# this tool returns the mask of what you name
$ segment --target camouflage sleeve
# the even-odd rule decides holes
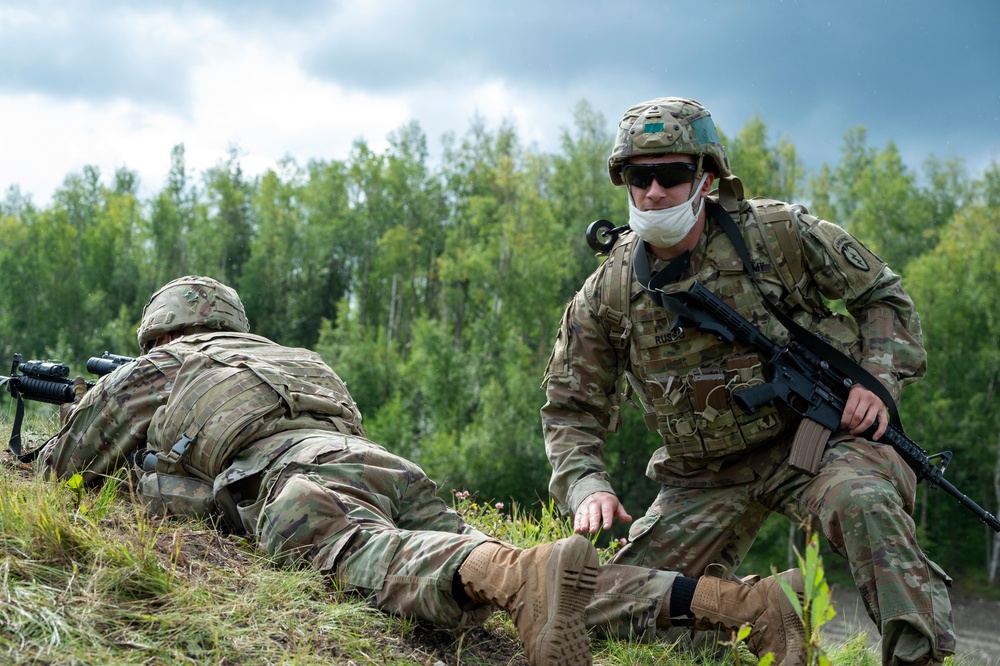
[[[145,444],[147,428],[157,407],[165,403],[168,394],[166,376],[146,357],[140,357],[139,361],[122,366],[114,372],[99,379],[95,386],[85,394],[69,419],[56,436],[48,441],[36,462],[37,472],[50,471],[59,478],[68,478],[77,473],[82,473],[85,482],[92,483],[124,464],[128,454]]]
[[[901,287],[900,278],[879,258],[854,237],[837,225],[820,220],[809,225],[802,235],[805,259],[821,293],[828,299],[842,301],[859,326],[862,346],[861,365],[884,384],[895,400],[899,400],[901,387],[922,377],[926,371],[926,353],[923,346],[920,322],[912,300]]]
[[[543,383],[547,400],[541,412],[546,452],[553,469],[548,490],[562,512],[574,512],[586,497],[598,491],[614,492],[604,464],[604,449],[610,422],[616,406],[616,387],[619,374],[617,353],[610,342],[606,323],[597,313],[593,288],[599,281],[599,270],[567,306]]]

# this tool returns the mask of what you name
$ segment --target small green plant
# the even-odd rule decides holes
[[[547,505],[542,505],[540,515],[532,515],[515,503],[508,509],[503,502],[490,503],[477,501],[470,491],[452,490],[453,506],[465,521],[477,529],[496,538],[519,547],[529,547],[571,536],[573,532],[571,523],[567,518],[560,516],[552,501]]]
[[[796,548],[795,552],[804,582],[804,593],[802,600],[784,579],[777,579],[803,624],[806,656],[808,666],[831,666],[831,661],[820,644],[820,629],[834,617],[836,612],[831,602],[830,590],[826,581],[822,561],[819,554],[818,537],[814,534],[810,534],[807,541],[804,557]]]
[[[731,650],[731,655],[734,666],[741,666],[741,659],[743,654],[749,654],[749,649],[744,645],[752,630],[751,625],[744,625],[737,631],[732,633],[732,637],[730,641],[724,641],[722,644],[730,646]],[[769,652],[757,661],[757,666],[772,666],[774,659],[774,654]]]

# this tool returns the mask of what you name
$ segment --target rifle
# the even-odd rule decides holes
[[[22,454],[21,445],[21,428],[24,412],[24,399],[53,404],[72,403],[76,398],[73,380],[69,379],[69,366],[57,361],[30,360],[25,362],[20,354],[14,354],[11,373],[8,377],[0,376],[0,386],[6,385],[8,391],[16,402],[16,411],[8,446],[11,452],[22,462],[30,462],[35,456],[38,450]],[[135,359],[129,357],[114,355],[106,351],[101,357],[91,357],[87,363],[87,371],[100,376],[108,374],[118,367]],[[94,386],[95,382],[87,381],[86,385],[88,390]]]
[[[678,315],[688,320],[700,329],[728,342],[736,340],[756,348],[764,354],[771,379],[762,384],[732,393],[734,400],[745,412],[752,413],[760,406],[779,400],[800,416],[815,422],[833,431],[839,429],[841,417],[851,387],[856,381],[815,352],[817,340],[829,348],[831,357],[840,353],[817,336],[807,344],[793,336],[790,343],[783,347],[768,339],[759,330],[703,285],[696,283],[685,293],[671,295]],[[901,426],[890,422],[881,440],[889,443],[914,472],[919,482],[926,479],[932,488],[940,488],[955,498],[994,531],[1000,532],[1000,521],[960,491],[944,477],[944,472],[953,457],[951,450],[930,455],[905,435]],[[874,424],[863,436],[870,436],[875,430]]]

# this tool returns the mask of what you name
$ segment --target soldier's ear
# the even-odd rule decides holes
[[[711,189],[716,177],[714,173],[710,171],[706,171],[706,177],[703,185],[701,189],[702,196],[707,196]]]

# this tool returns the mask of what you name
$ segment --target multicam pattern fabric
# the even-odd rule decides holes
[[[637,104],[627,111],[619,125],[613,150],[608,162],[610,179],[614,185],[622,185],[621,167],[631,157],[641,155],[673,153],[708,156],[714,162],[712,166],[718,177],[731,175],[729,160],[709,111],[698,101],[684,98],[664,97]]]
[[[289,427],[304,427],[295,421],[302,414],[325,422],[339,432],[363,436],[360,413],[342,380],[313,351],[279,346],[259,336],[221,332],[188,336],[162,349],[181,363],[168,403],[154,415],[146,436],[150,446],[158,451],[160,460],[157,471],[172,472],[179,463],[185,472],[210,481],[217,476],[234,454],[247,444]],[[187,442],[183,454],[176,447],[179,441]]]
[[[614,292],[623,288],[612,257],[595,271],[567,307],[544,382],[547,398],[542,414],[547,453],[553,468],[550,491],[560,508],[571,513],[593,492],[614,492],[604,466],[603,451],[614,418],[621,377],[626,375],[652,429],[658,430],[664,445],[653,454],[646,474],[662,486],[660,497],[647,515],[631,526],[631,543],[614,561],[647,567],[677,568],[687,575],[699,575],[714,561],[733,568],[741,561],[768,512],[780,511],[794,517],[813,515],[839,553],[849,558],[872,618],[881,627],[887,664],[892,655],[907,663],[929,650],[937,660],[955,649],[944,575],[918,549],[910,517],[913,488],[897,477],[909,472],[890,449],[859,440],[835,438],[815,479],[789,469],[786,462],[795,416],[773,408],[746,415],[731,399],[732,392],[760,380],[761,359],[746,345],[720,343],[714,336],[679,326],[645,293],[628,270],[627,348],[620,351],[606,312]],[[823,336],[877,377],[897,399],[901,386],[925,374],[925,358],[918,317],[897,276],[855,238],[834,224],[808,217],[797,221],[807,279],[803,292],[791,300],[768,251],[759,244],[748,243],[762,291],[800,324]],[[687,270],[663,291],[683,291],[699,280],[777,343],[787,343],[787,333],[767,310],[730,241],[710,216]],[[851,317],[830,314],[807,304],[823,303],[821,299],[842,300]],[[875,544],[891,544],[900,551],[882,556]],[[665,265],[647,254],[654,272]],[[893,467],[871,451],[893,458]],[[629,233],[620,242],[637,243]]]
[[[211,278],[200,276],[187,276],[173,280],[165,285],[151,297],[144,309],[143,316],[137,331],[139,347],[145,350],[150,342],[165,334],[190,328],[244,332],[249,332],[249,325],[241,300],[233,289]]]
[[[228,528],[256,535],[263,550],[283,564],[307,564],[369,597],[379,608],[453,628],[481,622],[493,609],[480,605],[462,605],[453,595],[453,583],[460,564],[476,546],[492,539],[470,527],[437,496],[435,485],[416,464],[394,455],[363,437],[360,414],[337,375],[312,352],[282,347],[260,337],[243,333],[219,332],[185,336],[155,349],[99,380],[38,458],[38,467],[65,479],[78,472],[91,484],[128,462],[136,451],[149,448],[161,455],[154,471],[143,473],[137,485],[156,510],[181,515],[220,519]],[[587,610],[587,620],[615,633],[648,636],[655,632],[657,613],[678,574],[618,565],[602,570],[603,587]],[[163,461],[181,433],[216,443],[222,469],[214,478],[206,479],[206,467],[185,465],[190,459]],[[213,423],[238,425],[244,405],[266,404],[264,417],[222,438]],[[228,370],[235,367],[250,368],[255,381],[244,372],[232,383]],[[203,373],[214,381],[205,384],[183,373]],[[218,457],[208,448],[199,455],[208,461]],[[211,372],[213,368],[226,370],[221,377]],[[202,390],[213,383],[220,391]],[[206,409],[210,418],[197,417]]]

